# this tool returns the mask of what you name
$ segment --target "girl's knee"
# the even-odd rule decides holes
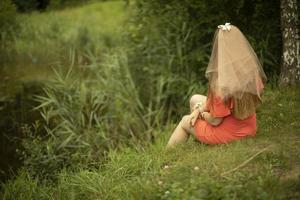
[[[192,108],[197,104],[195,103],[203,102],[203,104],[206,100],[206,96],[198,94],[193,95],[190,99],[190,103],[189,101],[190,104],[190,107]]]
[[[189,122],[190,118],[189,120],[189,115],[184,115],[186,116],[183,116],[180,122],[180,125],[183,129],[188,130],[190,125]]]
[[[194,95],[192,95],[189,102],[191,104],[189,105],[196,104],[197,103],[197,99],[198,100],[200,95],[196,94]]]

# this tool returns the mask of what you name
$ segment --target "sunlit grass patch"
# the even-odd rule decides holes
[[[72,8],[67,8],[63,10],[55,11],[50,11],[42,13],[36,12],[25,14],[18,14],[17,21],[19,25],[19,29],[14,35],[14,42],[4,51],[8,52],[10,48],[15,53],[12,55],[6,55],[18,62],[49,63],[60,60],[66,60],[67,54],[70,48],[75,48],[81,55],[86,51],[90,51],[99,56],[110,48],[121,46],[121,39],[123,32],[123,23],[126,19],[127,15],[127,11],[123,1],[109,1],[107,2],[94,2],[80,7]]]

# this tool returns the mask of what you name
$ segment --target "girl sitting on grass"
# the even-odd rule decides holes
[[[257,130],[256,121],[256,116],[255,112],[257,107],[261,102],[261,96],[266,79],[263,69],[253,49],[241,31],[234,26],[227,23],[224,25],[220,25],[216,31],[214,36],[214,40],[212,52],[208,66],[206,70],[206,76],[209,82],[208,94],[207,97],[202,95],[193,95],[190,100],[190,106],[191,114],[184,116],[170,137],[167,147],[171,147],[179,143],[185,142],[190,134],[194,135],[197,140],[207,144],[222,144],[250,136],[254,136]]]

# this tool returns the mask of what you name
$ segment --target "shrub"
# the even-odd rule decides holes
[[[41,6],[47,3],[49,1],[45,1],[41,0],[42,1],[36,0],[25,0],[27,1],[21,0],[13,0],[14,4],[17,6],[18,10],[18,11],[23,12],[29,12],[37,9]]]

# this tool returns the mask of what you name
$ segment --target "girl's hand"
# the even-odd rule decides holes
[[[203,120],[206,120],[208,118],[204,115],[209,115],[209,112],[203,112],[200,114],[200,118]]]
[[[193,127],[195,123],[199,116],[200,112],[200,111],[201,110],[197,109],[195,110],[190,114],[189,118],[189,122],[190,126],[192,126]]]
[[[217,126],[221,124],[223,120],[223,118],[221,117],[214,117],[208,112],[202,112],[201,114],[201,118],[209,123],[214,126]]]

